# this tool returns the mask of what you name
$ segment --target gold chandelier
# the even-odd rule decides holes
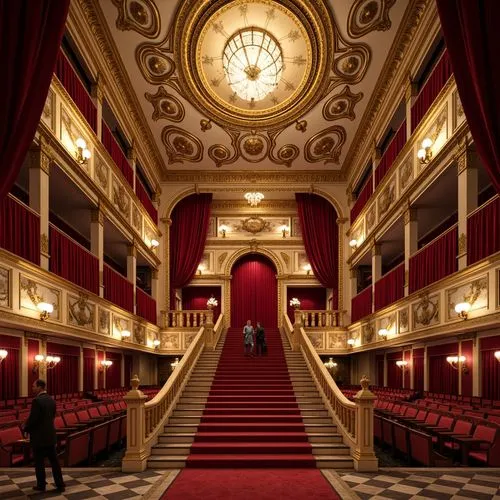
[[[258,192],[246,192],[244,196],[250,205],[250,206],[255,207],[264,199],[264,195],[262,193]]]

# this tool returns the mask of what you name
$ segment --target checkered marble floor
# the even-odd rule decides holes
[[[69,469],[63,469],[63,475],[67,490],[61,495],[54,490],[50,468],[47,468],[47,490],[44,494],[36,492],[31,488],[36,484],[33,469],[11,469],[7,471],[3,468],[0,472],[0,496],[1,500],[10,499],[21,499],[25,498],[36,499],[48,498],[61,500],[65,499],[76,500],[91,499],[108,500],[139,499],[144,497],[153,486],[164,475],[166,471],[147,470],[143,472],[132,474],[126,474],[116,470],[111,471],[107,470],[92,469],[87,471],[80,469],[76,471]]]
[[[464,469],[460,468],[446,469],[422,469],[382,468],[376,473],[339,472],[340,477],[361,500],[368,499],[381,500],[385,499],[418,500],[424,499],[455,500],[500,500],[500,469]]]

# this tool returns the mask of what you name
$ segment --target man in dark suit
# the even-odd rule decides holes
[[[45,389],[46,385],[44,380],[38,379],[33,384],[32,389],[35,396],[32,402],[31,411],[29,416],[24,426],[24,431],[30,434],[30,440],[33,451],[37,484],[33,489],[40,491],[45,491],[46,487],[46,479],[44,459],[48,458],[50,462],[53,476],[57,491],[63,492],[65,489],[60,465],[57,458],[56,449],[57,438],[54,423],[56,412],[56,404],[52,397],[48,395]]]

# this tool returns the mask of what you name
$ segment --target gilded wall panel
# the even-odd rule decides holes
[[[37,305],[41,302],[52,304],[54,309],[50,316],[51,320],[61,321],[62,319],[61,311],[62,303],[62,292],[58,289],[46,286],[28,277],[21,274],[20,276],[19,297],[20,308],[30,310],[39,313]]]
[[[98,332],[104,335],[110,336],[109,335],[111,334],[110,325],[110,321],[111,315],[109,311],[100,307],[99,308],[99,309]]]
[[[139,323],[134,323],[133,330],[133,341],[138,344],[143,345],[147,344],[146,343],[146,330],[144,325]]]
[[[89,301],[89,296],[80,292],[79,296],[68,294],[68,323],[73,326],[84,328],[88,330],[95,330],[96,308],[96,303]]]
[[[410,153],[404,160],[399,168],[399,185],[400,193],[404,192],[407,188],[412,183],[414,176],[414,170],[413,157]]]
[[[308,336],[313,346],[316,350],[325,350],[324,332],[307,332],[307,336]]]
[[[471,304],[471,311],[479,310],[484,308],[488,308],[488,275],[480,277],[471,282],[458,287],[452,288],[446,290],[447,308],[447,315],[446,320],[453,320],[457,319],[457,314],[455,311],[456,304],[464,302]]]
[[[400,334],[405,333],[409,331],[409,312],[407,307],[398,311],[398,326],[399,332]]]
[[[465,121],[465,115],[461,101],[457,89],[453,93],[453,131]]]
[[[136,204],[132,203],[132,226],[139,235],[142,235],[142,217],[140,211],[137,206]]]
[[[197,334],[197,332],[184,332],[183,335],[183,341],[184,345],[183,347],[184,349],[188,349],[191,344],[196,336]]]
[[[178,332],[173,333],[163,331],[165,332],[161,332],[161,349],[168,350],[172,350],[176,351],[180,350],[180,333]]]
[[[366,226],[365,237],[372,230],[375,225],[376,221],[376,208],[375,204],[371,204],[373,205],[367,210],[366,217]]]
[[[41,118],[42,122],[46,124],[54,133],[55,131],[55,94],[51,87],[49,90],[43,109]]]
[[[413,329],[419,329],[435,325],[440,323],[440,317],[439,304],[440,300],[438,294],[430,296],[426,293],[425,293],[420,296],[420,300],[417,302],[412,304]]]
[[[389,182],[383,190],[380,195],[377,199],[378,207],[379,218],[385,215],[389,209],[395,201],[396,197],[396,180],[394,176]]]
[[[130,196],[128,195],[126,190],[121,183],[117,178],[113,176],[112,187],[112,202],[115,207],[125,219],[130,220],[130,207],[131,205]]]
[[[369,344],[373,342],[377,341],[377,339],[375,333],[375,323],[373,322],[369,322],[369,323],[362,325],[362,343],[365,344]]]
[[[6,268],[0,267],[0,307],[11,307],[10,284],[10,270]]]
[[[112,314],[113,328],[113,337],[120,339],[122,339],[122,332],[125,331],[131,332],[131,321],[116,314]],[[123,339],[126,343],[131,341],[131,337],[127,337]]]
[[[327,343],[328,349],[341,349],[347,347],[347,332],[327,332]]]

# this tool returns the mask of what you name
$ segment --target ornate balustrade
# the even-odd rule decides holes
[[[224,315],[221,313],[219,316],[217,321],[213,329],[213,349],[215,350],[219,341],[221,336],[227,328],[226,329],[226,324]]]
[[[311,374],[331,415],[334,417],[339,431],[342,435],[345,444],[349,446],[354,462],[355,469],[359,471],[372,471],[378,469],[378,460],[375,455],[373,445],[373,402],[377,397],[368,390],[369,381],[365,376],[361,381],[362,388],[356,395],[353,402],[349,401],[340,390],[321,360],[303,327],[296,324],[294,328],[294,335],[293,349],[301,351]]]
[[[132,389],[124,398],[127,403],[127,449],[122,462],[122,471],[127,472],[135,472],[145,470],[152,446],[156,443],[159,434],[167,423],[184,388],[206,344],[206,333],[212,333],[210,328],[206,328],[202,326],[192,342],[173,373],[159,392],[152,400],[146,402],[147,398],[139,389],[139,380],[136,374],[131,381]]]
[[[171,311],[161,311],[162,319],[162,328],[196,328],[204,325],[207,321],[207,317],[210,313],[213,319],[213,311],[209,310],[175,310]]]
[[[339,327],[340,327],[342,322],[341,319],[342,318],[341,311],[333,310],[301,310],[303,327],[310,328]]]

